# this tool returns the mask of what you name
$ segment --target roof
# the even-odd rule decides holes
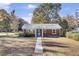
[[[61,29],[62,27],[58,24],[24,24],[22,28],[23,29]]]

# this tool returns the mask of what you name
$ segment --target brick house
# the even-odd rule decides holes
[[[58,24],[24,24],[22,28],[23,30],[27,30],[25,31],[31,30],[35,33],[35,37],[59,37],[63,35],[63,31],[61,26]]]

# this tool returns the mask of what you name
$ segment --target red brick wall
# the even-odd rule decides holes
[[[43,31],[43,36],[46,37],[52,37],[59,36],[59,29],[56,30],[55,28],[56,32],[57,33],[53,33],[52,30],[53,29],[46,29],[44,30]]]

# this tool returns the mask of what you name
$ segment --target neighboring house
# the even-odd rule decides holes
[[[79,32],[79,27],[76,28],[70,32]]]
[[[22,28],[24,30],[29,31],[27,30],[32,30],[35,34],[36,37],[58,37],[63,35],[63,31],[61,26],[58,24],[24,24]]]

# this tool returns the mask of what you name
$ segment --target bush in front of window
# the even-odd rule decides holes
[[[26,33],[19,33],[19,37],[34,37],[36,35],[33,33],[28,32]]]

